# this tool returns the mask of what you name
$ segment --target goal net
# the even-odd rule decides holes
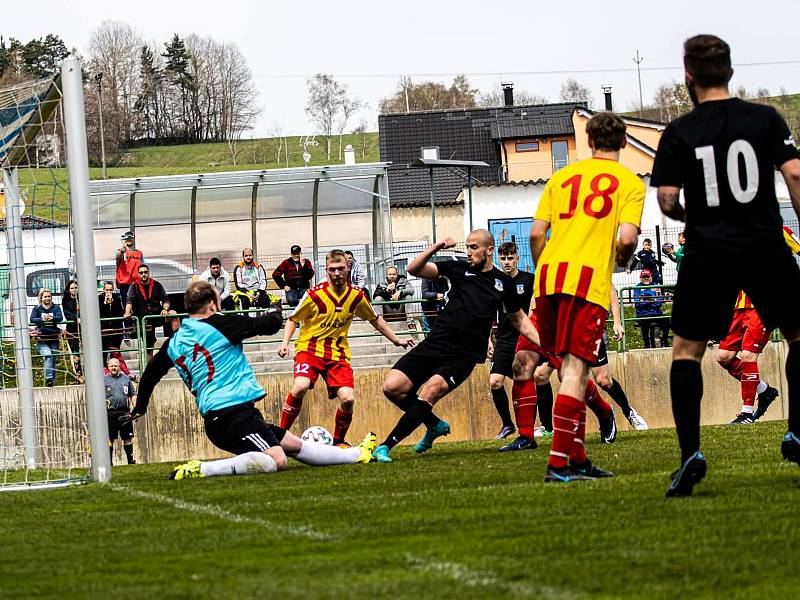
[[[0,192],[0,346],[0,491],[69,485],[90,480],[106,481],[111,478],[102,370],[94,254],[88,195],[88,172],[82,78],[79,61],[69,58],[55,76],[0,88],[0,165],[3,171]]]

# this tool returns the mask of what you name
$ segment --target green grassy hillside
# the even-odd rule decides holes
[[[130,169],[158,169],[152,174],[165,174],[164,170],[177,173],[187,172],[250,169],[267,169],[304,166],[302,145],[298,136],[287,137],[289,154],[287,163],[285,143],[280,149],[280,161],[278,161],[278,146],[280,142],[275,138],[244,140],[237,143],[235,166],[232,150],[227,143],[215,143],[135,148],[123,153],[112,161],[114,176],[127,176],[121,173]],[[378,133],[366,133],[366,141],[362,136],[351,134],[343,136],[342,149],[349,144],[355,149],[357,162],[374,162],[379,160]],[[332,139],[330,161],[326,157],[324,139],[318,136],[319,145],[308,147],[311,157],[310,165],[340,164],[345,161],[339,157],[339,137]]]

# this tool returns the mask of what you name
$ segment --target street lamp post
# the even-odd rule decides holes
[[[104,136],[103,114],[102,107],[103,107],[102,100],[102,83],[103,73],[101,72],[95,75],[95,79],[97,83],[98,90],[99,112],[100,138],[101,152],[102,174],[103,179],[107,179],[107,171],[105,151]]]

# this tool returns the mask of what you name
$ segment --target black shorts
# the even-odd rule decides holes
[[[779,250],[768,250],[750,255],[728,256],[691,254],[684,257],[678,276],[672,311],[672,330],[678,335],[688,340],[703,341],[726,338],[733,317],[734,307],[739,290],[743,290],[750,298],[768,330],[779,328],[788,331],[800,330],[800,311],[796,300],[800,295],[800,269],[787,246]]]
[[[604,366],[608,364],[607,343],[607,333],[604,333],[600,344],[596,361],[591,365],[591,368],[599,367]]]
[[[133,422],[129,421],[123,425],[120,425],[119,420],[123,417],[129,414],[129,410],[114,410],[110,409],[107,411],[109,435],[109,440],[113,443],[118,437],[124,441],[130,440],[134,437]]]
[[[500,374],[506,377],[513,378],[513,363],[515,355],[516,343],[515,338],[511,343],[506,340],[497,340],[495,344],[494,349],[490,372],[492,374]]]
[[[232,454],[241,454],[252,451],[262,451],[279,445],[285,434],[286,430],[265,421],[260,411],[256,409],[253,402],[248,402],[215,411],[209,411],[204,417],[204,424],[207,437],[215,446]]]
[[[463,350],[446,342],[439,341],[429,337],[413,348],[396,362],[393,368],[402,372],[412,381],[415,390],[417,390],[434,375],[440,375],[448,384],[450,392],[456,388],[468,378],[476,364],[474,358],[464,356]]]

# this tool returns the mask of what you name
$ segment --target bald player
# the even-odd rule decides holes
[[[467,261],[444,259],[437,262],[431,262],[437,252],[454,247],[456,243],[451,237],[432,245],[409,263],[407,270],[411,275],[431,280],[444,276],[451,283],[447,303],[437,318],[432,330],[426,339],[400,359],[386,376],[383,387],[384,395],[405,412],[394,429],[373,454],[378,462],[391,463],[390,450],[423,423],[428,429],[414,450],[420,454],[430,449],[435,439],[450,432],[449,424],[435,416],[432,411],[435,404],[467,379],[476,365],[485,361],[491,329],[499,309],[504,311],[512,325],[533,342],[538,344],[538,333],[520,305],[519,295],[510,276],[493,266],[494,238],[488,230],[479,229],[470,233],[466,240]]]

